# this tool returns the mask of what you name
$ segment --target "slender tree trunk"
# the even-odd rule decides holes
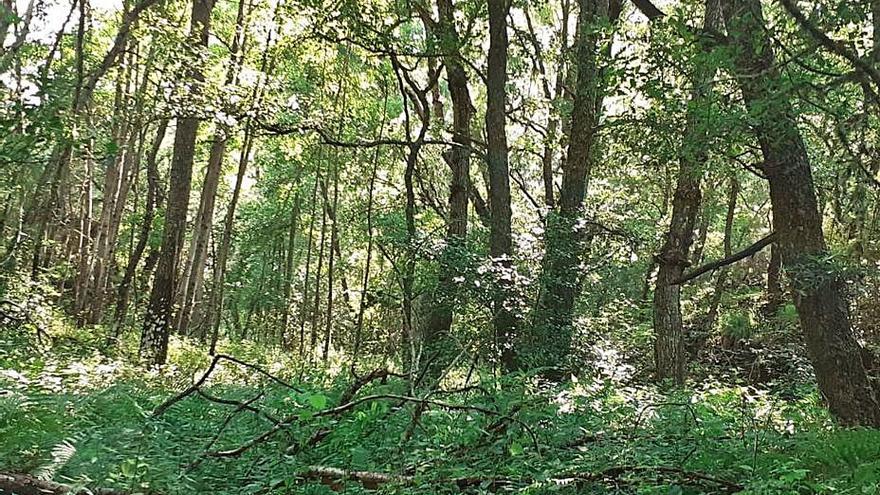
[[[732,255],[733,231],[733,225],[735,218],[735,213],[737,206],[737,201],[740,188],[739,183],[735,175],[731,175],[728,196],[727,210],[723,236],[723,249],[724,257],[727,258]],[[729,267],[725,266],[720,269],[717,276],[714,289],[705,321],[704,325],[707,330],[711,330],[714,327],[718,317],[720,303],[724,293],[729,273],[728,270]]]
[[[321,275],[323,267],[327,225],[327,200],[326,196],[322,196],[322,205],[321,207],[322,217],[319,242],[318,243],[318,256],[315,277],[315,287],[310,319],[309,359],[313,358],[317,343],[321,287]],[[326,189],[326,184],[322,182],[321,187]]]
[[[492,318],[496,344],[500,350],[502,366],[509,370],[514,368],[515,355],[513,339],[517,324],[516,317],[513,311],[512,273],[515,269],[512,264],[511,205],[506,128],[506,95],[508,46],[507,19],[510,7],[507,0],[488,0],[490,39],[487,68],[487,103],[485,121],[487,137],[487,161],[489,176],[489,203],[491,214],[491,223],[489,245],[489,254],[500,271],[498,293],[494,301]]]
[[[231,249],[236,209],[239,201],[244,180],[254,141],[253,130],[249,120],[245,126],[243,144],[232,194],[224,219],[224,227],[215,265],[212,289],[206,324],[211,333],[211,339],[209,353],[214,356],[219,335],[219,330],[223,306],[223,301],[225,290],[225,282],[226,268]],[[237,317],[232,320],[238,322]]]
[[[148,244],[156,211],[161,205],[164,199],[164,195],[161,187],[157,161],[158,152],[166,133],[168,121],[163,119],[158,124],[154,138],[146,159],[146,166],[147,188],[144,213],[142,219],[137,242],[128,261],[121,281],[118,288],[114,319],[114,327],[113,338],[118,337],[118,330],[125,318],[129,304],[130,292],[138,266]]]
[[[333,175],[333,195],[332,204],[327,208],[334,212],[332,216],[330,245],[331,247],[328,258],[328,278],[326,321],[322,354],[322,358],[325,365],[328,363],[332,334],[334,291],[333,287],[334,281],[334,269],[336,257],[332,247],[338,245],[338,229],[335,211],[337,212],[339,191],[339,181],[338,160],[334,160]]]
[[[146,364],[164,364],[166,357],[174,310],[173,301],[177,283],[180,258],[186,231],[186,221],[191,185],[192,171],[199,120],[192,117],[178,118],[169,180],[171,184],[166,212],[161,254],[154,280],[140,344],[140,357]],[[214,0],[194,0],[192,10],[191,38],[199,45],[207,47],[210,18]],[[199,83],[204,78],[195,70],[192,79]]]
[[[794,110],[784,89],[786,85],[778,69],[759,0],[726,0],[723,8],[730,41],[736,49],[735,63],[737,79],[747,107],[755,118],[753,125],[764,156],[764,170],[769,180],[773,217],[783,264],[793,286],[793,297],[819,387],[832,413],[846,424],[880,427],[880,407],[862,361],[862,349],[853,334],[842,280],[835,276],[817,276],[817,265],[827,250],[808,156],[797,126]],[[828,269],[824,266],[818,266],[820,273]]]
[[[205,171],[205,176],[201,192],[200,202],[190,246],[189,257],[181,287],[180,309],[178,316],[178,331],[182,334],[189,334],[189,327],[203,290],[204,274],[207,260],[208,246],[210,239],[217,193],[226,149],[227,136],[220,123],[217,123]],[[241,0],[238,7],[235,29],[230,46],[229,65],[225,80],[226,85],[232,84],[236,79],[240,66],[236,61],[240,50],[244,53],[245,27],[244,22],[247,9],[247,1]]]
[[[320,175],[320,169],[317,170],[314,180],[311,202],[308,241],[306,253],[306,257],[305,276],[301,291],[302,296],[302,300],[299,312],[299,319],[300,323],[299,334],[299,348],[300,358],[305,357],[305,329],[307,309],[310,291],[311,267],[314,238],[317,197],[318,188],[321,180]]]
[[[299,222],[301,201],[299,189],[297,189],[293,202],[294,203],[289,221],[288,238],[285,252],[283,285],[282,289],[284,304],[281,325],[281,345],[284,350],[289,351],[291,346],[291,342],[289,332],[291,309],[291,303],[290,299],[292,286],[294,282],[294,262],[297,239],[299,232]],[[298,187],[300,174],[298,172],[296,182]]]

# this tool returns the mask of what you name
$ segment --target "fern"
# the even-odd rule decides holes
[[[39,479],[48,481],[54,478],[55,474],[69,462],[78,451],[74,443],[80,441],[76,438],[82,435],[74,435],[74,436],[64,440],[54,446],[51,451],[52,460],[43,466],[37,469],[33,474]]]

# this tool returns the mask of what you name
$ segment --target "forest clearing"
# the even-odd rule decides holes
[[[880,481],[880,0],[36,0],[0,1],[0,495],[351,494],[879,494]]]

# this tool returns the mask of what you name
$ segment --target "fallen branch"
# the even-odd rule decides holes
[[[255,401],[263,397],[264,393],[261,393],[254,397],[244,402],[212,396],[201,390],[196,390],[198,395],[208,401],[224,405],[237,406],[236,410],[233,411],[233,414],[241,411],[242,410],[247,410],[265,419],[273,424],[277,424],[281,422],[271,415],[262,410],[251,405]]]
[[[732,494],[744,490],[743,486],[737,483],[700,472],[683,470],[679,468],[659,466],[615,466],[598,472],[573,472],[557,474],[543,481],[560,485],[584,483],[598,483],[616,481],[628,474],[657,474],[667,476],[675,476],[691,484],[712,485],[712,493]],[[303,479],[315,479],[337,491],[344,489],[344,482],[353,481],[361,484],[365,489],[376,490],[386,484],[399,484],[412,486],[417,483],[416,477],[369,471],[352,471],[333,467],[319,466],[311,466],[298,476]],[[505,487],[534,484],[539,481],[532,478],[489,477],[471,476],[470,477],[450,478],[423,481],[434,486],[446,484],[453,485],[462,490],[478,486],[484,487],[490,491],[496,491]]]
[[[772,232],[741,251],[723,259],[708,263],[684,275],[680,278],[672,282],[671,285],[681,285],[702,275],[754,255],[777,240],[777,232]]]
[[[522,421],[500,412],[478,406],[454,404],[428,399],[392,394],[377,394],[363,397],[338,406],[320,411],[311,416],[315,418],[333,416],[347,412],[364,403],[379,400],[391,400],[436,406],[447,410],[470,411],[505,418],[522,426],[525,431],[530,435],[536,450],[540,452],[540,445],[536,434],[530,426]],[[301,417],[301,413],[295,413],[285,418],[270,429],[244,443],[235,449],[205,453],[205,457],[236,457],[256,446],[272,438],[275,434],[297,422]]]
[[[229,361],[255,371],[275,382],[289,389],[302,393],[302,390],[275,376],[256,365],[245,362],[231,356],[220,354],[215,355],[205,373],[195,382],[189,387],[178,394],[168,399],[154,410],[152,417],[157,417],[163,414],[171,406],[196,392],[204,384],[221,360]]]
[[[383,384],[387,379],[390,376],[401,378],[406,378],[406,376],[398,373],[394,373],[385,368],[376,368],[364,376],[357,378],[341,396],[338,403],[343,404],[351,401],[357,393],[365,386],[374,381],[380,380]]]
[[[42,480],[33,476],[25,474],[0,472],[0,495],[126,495],[127,492],[104,488],[83,489],[77,489],[68,485],[46,480]]]

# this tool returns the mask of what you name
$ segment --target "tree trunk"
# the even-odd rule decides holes
[[[775,243],[771,248],[767,271],[767,297],[766,314],[769,316],[774,316],[784,300],[783,289],[781,279],[781,273],[782,261],[779,249]]]
[[[508,46],[507,19],[510,7],[507,0],[488,0],[490,41],[488,53],[486,86],[487,96],[485,123],[487,138],[487,162],[489,177],[489,204],[491,215],[489,250],[491,261],[500,271],[499,282],[493,303],[492,318],[495,341],[501,353],[501,362],[505,369],[513,369],[515,359],[513,339],[517,322],[512,306],[512,288],[513,277],[510,273],[516,269],[512,266],[511,205],[506,127],[506,95]]]
[[[173,300],[176,289],[180,256],[186,232],[186,221],[191,185],[192,172],[199,119],[191,117],[178,118],[169,180],[171,184],[165,218],[161,253],[154,279],[140,343],[140,357],[147,364],[165,364],[169,337],[173,316]],[[207,46],[210,17],[215,0],[193,0],[191,20],[191,38],[201,46]],[[195,70],[191,77],[197,84],[204,78]]]
[[[334,294],[333,283],[334,285],[334,270],[336,258],[335,253],[334,246],[338,247],[338,228],[336,214],[338,206],[339,188],[339,181],[338,158],[335,156],[333,170],[333,195],[332,204],[328,205],[328,210],[332,211],[330,245],[331,247],[328,258],[328,277],[326,320],[322,353],[322,359],[325,365],[328,363],[332,337]]]
[[[461,42],[454,21],[454,6],[451,0],[436,0],[439,16],[438,30],[441,36],[450,46],[443,51],[452,54],[444,58],[448,86],[452,104],[453,119],[452,126],[452,139],[456,146],[444,152],[443,157],[450,169],[451,175],[449,187],[446,247],[440,259],[440,274],[430,302],[430,310],[422,333],[426,346],[433,351],[444,345],[452,324],[456,285],[453,279],[457,271],[454,257],[464,243],[468,228],[468,202],[470,182],[471,124],[473,113],[467,74],[459,56]],[[443,367],[443,359],[435,359],[439,364],[436,368]]]
[[[184,282],[180,288],[181,296],[179,305],[178,330],[181,334],[189,334],[189,327],[203,290],[204,274],[217,194],[226,148],[227,136],[220,124],[217,123],[207,164],[201,193],[200,202],[190,246],[188,263],[183,275]],[[239,68],[237,57],[240,49],[244,52],[246,1],[240,0],[238,8],[236,26],[230,46],[229,65],[225,80],[225,85],[230,85],[236,80]]]
[[[563,126],[568,132],[568,150],[563,166],[562,186],[556,209],[548,213],[545,238],[545,252],[540,283],[540,292],[529,335],[525,336],[523,352],[528,352],[528,358],[519,364],[532,367],[561,369],[568,360],[572,341],[574,303],[580,289],[581,255],[584,233],[578,223],[582,216],[589,175],[593,160],[593,149],[603,98],[603,91],[597,62],[599,35],[596,24],[607,17],[607,3],[600,0],[579,0],[578,29],[573,51],[575,58],[573,65],[576,77],[570,123]]]
[[[157,128],[155,136],[147,158],[146,166],[147,182],[147,188],[144,213],[142,218],[140,230],[137,242],[130,256],[117,292],[113,338],[117,337],[119,327],[125,318],[128,307],[130,291],[138,265],[148,244],[156,211],[162,204],[164,195],[161,187],[157,162],[157,155],[165,136],[168,122],[167,120],[161,120]]]
[[[729,258],[733,252],[732,246],[733,240],[733,226],[737,205],[737,201],[740,188],[739,183],[735,175],[731,175],[728,196],[727,210],[723,235],[723,250],[724,258]],[[727,283],[728,273],[728,267],[724,266],[718,273],[704,324],[705,329],[709,331],[714,327],[718,317],[720,303]]]
[[[317,343],[320,306],[321,284],[321,275],[323,268],[326,239],[327,223],[328,217],[327,212],[328,208],[326,195],[322,195],[321,209],[322,217],[319,242],[318,243],[318,255],[315,273],[315,285],[313,303],[311,310],[310,321],[309,351],[308,355],[310,362],[314,355]],[[326,188],[325,178],[321,178],[321,187]]]
[[[223,301],[225,290],[225,280],[226,268],[231,248],[236,208],[239,200],[244,179],[254,140],[253,131],[249,120],[245,126],[243,144],[232,194],[224,219],[224,228],[214,269],[214,275],[206,323],[208,329],[211,333],[211,339],[209,353],[214,356],[219,335],[219,329],[223,305]],[[234,317],[233,321],[237,323],[238,319]]]
[[[737,49],[735,59],[737,79],[747,107],[754,118],[754,127],[764,158],[764,170],[769,180],[774,226],[777,232],[782,263],[793,286],[793,297],[820,389],[832,413],[847,425],[880,426],[880,407],[861,358],[861,349],[852,332],[842,280],[835,275],[823,276],[816,269],[827,250],[808,156],[797,126],[795,113],[784,89],[786,85],[777,67],[759,0],[729,0],[724,3],[724,14],[730,40]],[[829,267],[819,266],[822,273]]]
[[[690,266],[689,257],[702,199],[701,182],[710,144],[707,137],[708,126],[705,107],[711,103],[712,84],[716,71],[714,66],[698,60],[692,82],[691,100],[687,107],[686,126],[683,137],[676,188],[674,195],[670,225],[665,242],[657,257],[658,269],[653,304],[653,319],[655,335],[654,350],[657,379],[673,378],[676,384],[684,384],[686,370],[685,333],[683,326],[680,302],[680,285],[672,283],[682,276],[686,267]],[[717,0],[706,0],[703,30],[716,31],[720,25],[720,6]]]

